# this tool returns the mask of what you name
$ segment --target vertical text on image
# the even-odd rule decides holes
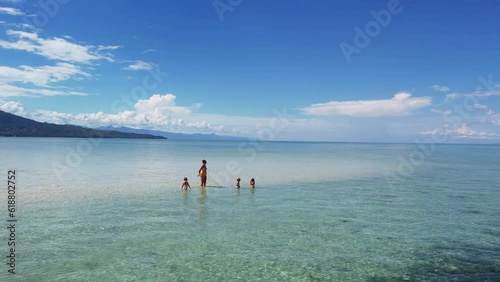
[[[16,226],[17,222],[16,213],[16,170],[9,170],[7,174],[7,206],[8,214],[7,225],[6,229],[9,230],[9,235],[7,239],[8,251],[8,260],[7,264],[9,267],[8,272],[12,274],[16,274],[15,270],[16,264]]]

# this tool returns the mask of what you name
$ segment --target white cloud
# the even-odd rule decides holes
[[[0,83],[7,84],[12,82],[31,83],[38,86],[48,86],[49,83],[53,83],[83,76],[86,77],[90,77],[91,75],[83,71],[77,66],[67,63],[57,63],[56,65],[52,66],[30,67],[32,66],[21,66],[18,68],[13,68],[5,66],[0,66]]]
[[[446,98],[445,100],[447,101],[451,101],[456,99],[460,97],[461,95],[457,93],[451,93],[453,94],[448,94],[447,93]]]
[[[188,108],[176,106],[175,103],[176,96],[172,94],[160,95],[161,94],[156,94],[147,99],[140,100],[135,104],[135,108],[138,113],[144,113],[162,115],[169,114],[182,115],[186,115],[192,113]]]
[[[149,70],[154,68],[154,66],[153,64],[142,61],[136,61],[135,63],[126,67],[125,66],[125,70],[135,70],[133,71],[140,70]]]
[[[481,132],[470,129],[466,123],[462,123],[461,127],[454,129],[450,128],[450,126],[446,126],[442,128],[431,130],[433,131],[426,131],[420,133],[428,136],[446,136],[450,138],[467,139],[499,139],[500,135],[496,133],[486,132]]]
[[[285,110],[279,118],[265,118],[192,113],[191,109],[198,106],[185,107],[175,105],[176,96],[169,94],[161,95],[157,94],[147,99],[139,100],[135,105],[134,109],[111,114],[100,112],[96,113],[74,114],[42,110],[35,111],[35,113],[24,115],[37,121],[61,124],[74,124],[91,127],[108,126],[122,126],[175,132],[192,133],[213,133],[266,138],[278,138],[282,131],[283,124],[289,125],[293,123],[298,124],[299,130],[316,128],[323,123],[310,119],[301,121],[290,118],[283,121],[283,117],[289,117]],[[23,105],[10,103],[9,107],[4,106],[9,112],[20,113],[15,109]],[[263,129],[266,134],[260,134]],[[268,135],[270,129],[272,134]]]
[[[12,101],[6,102],[0,99],[0,110],[6,112],[12,113],[21,116],[26,116],[27,114],[24,108],[20,102],[16,102]]]
[[[219,131],[224,129],[219,125],[213,126],[207,121],[202,120],[198,118],[194,118],[188,107],[175,106],[175,95],[170,94],[162,95],[156,94],[147,99],[139,100],[135,105],[135,110],[124,111],[114,114],[108,114],[101,112],[94,113],[76,114],[62,113],[51,111],[39,110],[30,116],[37,121],[49,122],[59,124],[74,124],[92,127],[105,126],[109,125],[116,126],[126,126],[130,127],[163,130],[175,129],[183,131]],[[189,120],[185,123],[185,118]]]
[[[123,47],[121,46],[107,46],[99,45],[97,48],[98,51],[109,50],[115,50]]]
[[[144,51],[141,53],[144,54],[151,52],[155,52],[159,50],[153,49],[148,49]]]
[[[464,94],[464,96],[473,97],[483,97],[496,96],[500,96],[500,84],[497,83],[492,80],[492,75],[489,75],[487,79],[483,78],[485,77],[480,77],[481,85],[479,85],[473,93]]]
[[[488,109],[488,106],[481,104],[475,104],[474,107],[475,109],[486,110]]]
[[[500,114],[492,110],[488,110],[487,113],[488,120],[489,122],[498,126],[500,126]]]
[[[61,61],[52,66],[47,65],[41,66],[32,66],[22,65],[18,67],[4,66],[0,66],[0,96],[6,97],[13,96],[44,96],[75,95],[84,96],[88,94],[62,88],[53,84],[71,79],[74,80],[91,77],[91,74],[83,70],[77,64],[89,64],[99,60],[104,60],[113,61],[112,55],[103,53],[100,51],[117,49],[120,46],[102,46],[96,47],[88,45],[81,45],[67,41],[72,37],[66,36],[59,38],[41,38],[37,32],[29,32],[12,30],[8,30],[7,34],[16,40],[10,41],[0,40],[0,46],[7,49],[22,50],[42,56],[48,59]],[[32,84],[40,88],[20,86],[19,83]]]
[[[446,92],[450,90],[451,89],[445,86],[435,85],[430,86],[428,87],[432,89],[435,91],[442,92]]]
[[[438,126],[442,123],[442,119],[435,115],[421,116],[417,119],[409,115],[395,119],[391,116],[376,118],[352,118],[348,116],[343,116],[323,118],[322,117],[298,118],[285,109],[281,109],[272,117],[257,117],[235,116],[197,113],[196,109],[201,105],[197,104],[186,106],[177,105],[177,96],[170,94],[156,94],[148,98],[137,101],[133,108],[116,113],[110,114],[104,112],[75,114],[41,110],[23,116],[39,121],[63,124],[74,124],[91,127],[108,126],[125,126],[135,128],[151,129],[164,131],[190,133],[207,133],[226,134],[273,140],[314,140],[337,141],[368,141],[372,140],[385,141],[398,139],[404,142],[411,142],[414,135],[420,132],[424,135],[442,135],[444,130],[448,137],[466,140],[500,140],[498,134],[489,132],[497,132],[491,123],[482,123],[483,130],[470,129],[466,123],[459,128],[446,125],[439,130],[423,131],[434,124]],[[10,112],[23,113],[22,104],[10,101],[8,106],[0,102],[0,108]],[[492,123],[494,119],[500,126],[500,116],[491,110],[490,114]],[[433,112],[445,114],[445,111],[432,109]]]
[[[496,90],[492,90],[482,91],[477,91],[473,93],[464,94],[464,96],[473,97],[471,96],[481,97],[498,96],[500,96],[500,89]]]
[[[30,88],[20,87],[7,84],[0,84],[0,97],[30,96],[32,97],[47,96],[87,96],[88,94],[76,91],[68,90],[70,91],[48,89]]]
[[[453,113],[452,112],[451,110],[442,110],[432,109],[430,110],[433,114],[434,113],[445,115],[449,115]]]
[[[314,104],[304,108],[299,109],[302,113],[323,116],[358,116],[362,117],[391,116],[398,116],[410,114],[413,111],[428,106],[432,105],[432,98],[428,97],[423,97],[411,98],[412,94],[403,92],[400,92],[390,99],[378,100],[369,100],[347,101],[340,102],[338,101],[333,101],[326,103]]]
[[[104,54],[99,52],[96,47],[89,45],[81,45],[70,42],[63,38],[57,38],[57,37],[46,39],[42,38],[41,39],[37,33],[26,32],[22,31],[8,30],[6,34],[18,40],[12,42],[0,40],[0,47],[7,49],[21,50],[33,53],[44,57],[48,59],[76,63],[83,63],[88,64],[94,61],[105,60],[113,62],[114,60],[110,54]]]
[[[22,66],[15,68],[4,66],[0,66],[0,96],[6,97],[13,96],[50,96],[73,95],[84,96],[88,94],[80,92],[61,88],[52,84],[71,79],[76,80],[92,76],[88,73],[83,71],[77,66],[72,64],[60,62],[52,66],[47,65],[38,67]],[[18,85],[21,83],[24,84],[33,84],[37,88],[22,86]]]
[[[6,14],[14,16],[21,16],[25,14],[20,10],[15,8],[5,7],[0,7],[0,14]]]

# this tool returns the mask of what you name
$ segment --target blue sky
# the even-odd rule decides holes
[[[251,0],[118,1],[48,0],[42,1],[0,0],[0,109],[40,121],[77,124],[94,127],[105,125],[123,126],[189,133],[214,133],[282,140],[367,142],[419,142],[500,143],[500,25],[497,20],[500,7],[499,1],[432,1],[428,0],[350,1],[269,1]]]

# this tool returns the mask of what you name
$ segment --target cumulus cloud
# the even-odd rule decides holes
[[[135,71],[140,70],[149,70],[154,68],[154,66],[153,64],[142,61],[138,60],[140,61],[136,61],[134,64],[128,65],[130,66],[125,67],[125,70],[131,70]]]
[[[25,114],[23,116],[42,122],[47,122],[59,124],[73,124],[90,127],[109,126],[119,126],[175,132],[190,133],[214,133],[224,135],[234,135],[275,140],[279,140],[284,128],[288,129],[293,125],[298,133],[326,125],[314,119],[304,119],[298,120],[293,117],[284,109],[279,111],[274,118],[218,115],[212,114],[202,114],[191,112],[196,106],[185,107],[176,105],[176,96],[171,94],[160,95],[156,94],[147,99],[137,101],[133,109],[111,114],[102,112],[75,114],[43,110],[39,110],[33,113]],[[18,114],[24,111],[20,103],[10,102],[6,105],[0,104],[6,111]]]
[[[408,115],[413,111],[432,105],[432,98],[428,97],[422,97],[412,98],[410,93],[400,92],[390,99],[378,100],[369,100],[347,101],[331,101],[327,103],[314,104],[310,106],[299,109],[302,113],[306,114],[322,116],[355,116],[366,117],[389,116],[395,116]]]
[[[56,60],[74,63],[81,63],[88,64],[92,62],[101,60],[114,61],[111,55],[102,53],[95,46],[87,45],[80,45],[69,41],[63,38],[56,37],[47,39],[39,37],[38,33],[12,30],[9,30],[5,33],[15,39],[14,41],[10,41],[0,40],[0,47],[8,49],[20,50],[36,54],[51,60]]]
[[[138,113],[148,113],[169,114],[184,115],[192,113],[188,108],[184,107],[176,106],[175,103],[176,96],[172,94],[161,95],[159,94],[155,94],[148,99],[144,99],[140,100],[135,104],[135,108]]]
[[[451,89],[445,86],[435,85],[430,86],[428,87],[434,90],[434,91],[441,92],[446,92],[450,90]]]
[[[21,16],[25,14],[20,10],[15,8],[5,7],[0,7],[0,13],[2,14],[6,14],[14,16]]]
[[[148,99],[144,99],[137,101],[133,110],[124,111],[114,114],[109,114],[101,112],[78,114],[61,113],[53,111],[39,110],[32,114],[27,115],[19,102],[2,102],[0,105],[1,109],[15,114],[23,113],[24,116],[34,119],[38,121],[60,124],[74,124],[91,127],[108,126],[122,126],[161,130],[171,130],[187,132],[224,132],[225,128],[222,124],[213,125],[202,117],[194,115],[188,107],[177,106],[175,103],[176,96],[172,94],[164,94],[166,95],[155,94]]]
[[[442,128],[434,129],[435,130],[421,132],[421,134],[429,136],[446,136],[450,138],[467,139],[499,139],[500,135],[496,133],[476,131],[471,129],[466,123],[462,123],[461,127],[454,129],[449,126],[446,126]]]
[[[27,114],[24,108],[20,102],[11,101],[7,102],[0,99],[0,110],[6,112],[12,113],[21,116],[26,116]]]

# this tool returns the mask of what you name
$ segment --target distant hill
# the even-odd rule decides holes
[[[163,136],[156,136],[149,134],[140,134],[130,133],[108,130],[99,130],[73,125],[61,125],[39,122],[12,114],[6,112],[0,111],[0,136],[17,137],[60,137],[83,138],[124,138],[147,139],[168,139]]]
[[[103,130],[111,130],[129,133],[145,134],[149,134],[166,137],[170,140],[183,140],[202,141],[200,140],[207,141],[239,141],[248,140],[248,138],[245,138],[233,136],[224,136],[213,134],[190,134],[176,133],[160,131],[141,129],[136,129],[125,127],[116,127],[109,126],[105,127],[100,127],[96,129]]]

